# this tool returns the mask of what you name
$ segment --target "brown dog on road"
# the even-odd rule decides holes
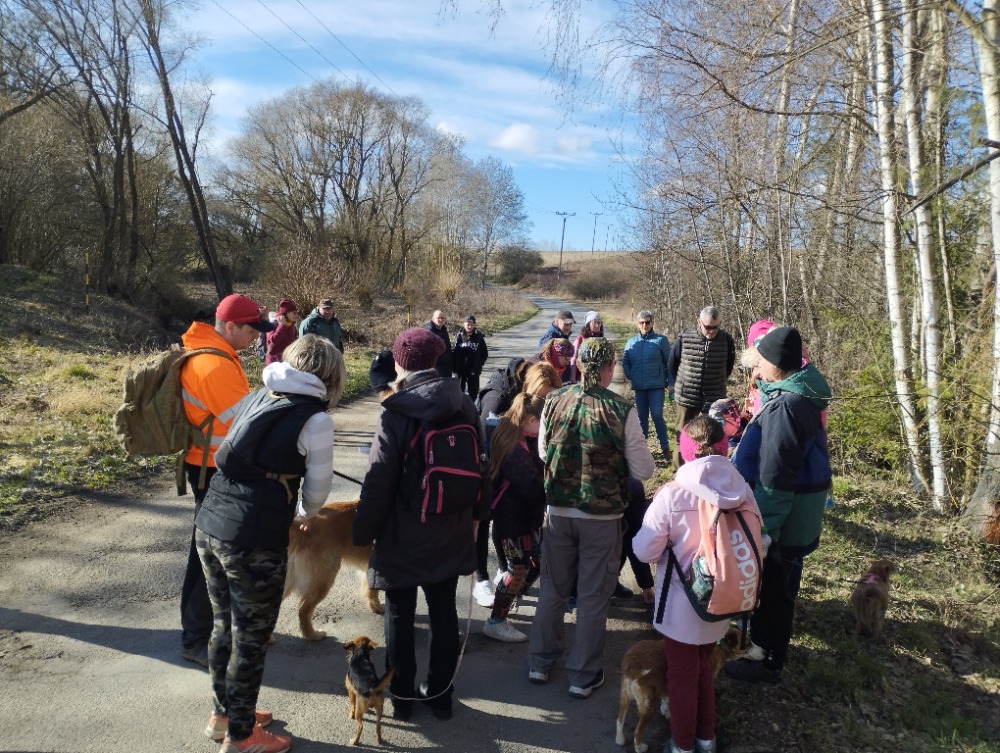
[[[638,711],[638,719],[634,734],[634,745],[636,753],[646,753],[648,745],[642,742],[642,734],[654,716],[658,705],[663,717],[669,717],[666,677],[667,666],[662,639],[638,641],[626,652],[621,664],[622,673],[618,716],[616,726],[616,744],[625,746],[624,723],[629,704],[634,701]],[[712,666],[713,676],[717,676],[725,661],[739,657],[740,631],[731,627],[725,636],[716,646],[712,656]]]
[[[384,610],[377,591],[368,588],[366,577],[372,546],[357,547],[352,544],[352,532],[358,501],[328,503],[308,523],[306,533],[300,530],[301,519],[297,519],[291,524],[288,553],[288,566],[283,599],[298,591],[300,596],[299,617],[300,629],[306,640],[317,641],[326,638],[326,632],[314,629],[312,618],[316,608],[329,593],[344,562],[359,570],[363,577],[362,592],[372,613],[382,614]]]
[[[885,560],[872,560],[867,571],[854,588],[850,598],[850,603],[856,619],[855,638],[859,638],[863,629],[875,639],[882,633],[889,599],[889,576],[897,569],[892,563]]]
[[[343,648],[348,652],[348,670],[345,681],[350,707],[350,718],[356,721],[356,733],[350,744],[357,745],[362,733],[364,716],[370,708],[376,711],[376,736],[378,744],[382,744],[381,725],[384,700],[384,691],[390,683],[393,673],[391,668],[382,678],[378,678],[376,670],[370,656],[371,652],[377,645],[365,636],[358,636],[351,641],[343,644]]]

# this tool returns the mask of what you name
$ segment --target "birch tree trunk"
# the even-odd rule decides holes
[[[945,492],[945,470],[941,437],[940,410],[940,339],[933,245],[933,224],[929,208],[926,203],[915,209],[922,337],[923,363],[927,389],[926,410],[932,490],[932,505],[935,511],[942,512]],[[921,175],[924,165],[922,100],[919,81],[921,60],[918,52],[917,13],[913,0],[902,0],[903,78],[903,101],[905,112],[911,195],[920,196],[924,191]]]
[[[914,476],[921,492],[926,492],[929,488],[920,445],[917,415],[913,398],[914,390],[911,372],[906,329],[906,315],[900,290],[899,267],[900,242],[897,214],[896,158],[894,146],[893,52],[888,0],[873,0],[871,8],[874,29],[875,67],[875,105],[880,181],[883,198],[882,206],[883,224],[883,249],[887,304],[892,348],[895,389],[900,412],[900,418]]]

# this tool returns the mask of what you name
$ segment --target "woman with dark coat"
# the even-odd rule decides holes
[[[476,568],[475,538],[477,521],[487,518],[491,499],[489,474],[483,463],[477,494],[470,494],[468,500],[447,500],[460,508],[451,513],[423,515],[419,504],[414,504],[423,476],[413,472],[406,455],[425,427],[434,422],[458,420],[475,428],[480,450],[484,445],[483,432],[471,398],[462,393],[456,380],[439,376],[434,367],[444,347],[441,339],[426,328],[411,328],[398,335],[392,350],[398,376],[391,394],[385,398],[371,450],[353,531],[353,544],[363,546],[375,543],[369,567],[369,586],[385,591],[385,614],[386,668],[395,670],[390,687],[395,719],[408,720],[415,699],[416,667],[414,625],[418,587],[423,590],[428,607],[431,636],[428,678],[419,689],[438,719],[449,719],[452,712],[453,677],[457,668],[459,644],[456,592],[459,576],[471,574]]]

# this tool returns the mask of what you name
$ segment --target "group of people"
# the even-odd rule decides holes
[[[342,328],[334,310],[334,301],[330,298],[322,299],[307,317],[300,320],[297,303],[289,298],[282,298],[275,312],[268,313],[268,319],[274,326],[270,331],[259,333],[257,351],[266,365],[282,361],[285,349],[299,337],[309,334],[313,334],[326,338],[339,351],[343,354]],[[263,312],[266,307],[260,307]]]
[[[575,318],[562,310],[541,340],[539,353],[513,360],[478,388],[487,346],[470,315],[452,348],[441,311],[424,326],[404,330],[371,367],[372,385],[381,392],[381,407],[353,530],[354,545],[373,545],[368,584],[385,592],[386,669],[394,670],[389,689],[396,719],[409,719],[416,701],[425,702],[438,719],[450,719],[460,644],[456,599],[459,576],[476,573],[478,601],[491,609],[483,634],[505,642],[527,641],[528,681],[548,683],[563,652],[566,607],[575,600],[576,627],[564,666],[570,696],[585,699],[604,683],[604,643],[608,613],[626,548],[638,563],[658,563],[655,587],[647,565],[642,588],[649,604],[666,597],[665,609],[654,610],[653,627],[664,635],[671,709],[671,752],[714,751],[715,701],[709,657],[725,626],[702,622],[686,601],[665,564],[669,541],[683,569],[690,566],[698,540],[698,499],[723,508],[755,498],[772,544],[763,567],[761,602],[749,625],[757,655],[727,664],[725,672],[742,681],[779,682],[786,657],[803,558],[817,547],[830,476],[823,411],[831,396],[824,379],[805,358],[800,335],[791,327],[753,327],[753,396],[737,411],[711,405],[723,398],[736,355],[732,337],[721,328],[719,310],[709,307],[673,342],[654,332],[652,312],[642,311],[620,358],[635,395],[634,403],[609,389],[618,356],[598,312],[590,312],[575,343],[569,340]],[[196,322],[185,336],[185,346],[222,349],[228,358],[206,353],[190,358],[181,375],[189,421],[214,417],[210,443],[185,457],[188,476],[195,486],[204,451],[209,456],[207,482],[195,487],[196,517],[182,607],[184,656],[210,667],[215,703],[205,734],[223,741],[222,753],[252,750],[281,753],[291,746],[291,737],[266,732],[271,714],[256,707],[268,639],[276,623],[287,558],[287,532],[295,514],[303,527],[330,493],[334,428],[326,410],[340,398],[344,380],[343,358],[328,338],[301,336],[264,370],[264,388],[251,395],[236,352],[275,329],[252,300],[232,295],[219,304],[214,327]],[[430,465],[419,448],[442,432],[452,441],[465,435],[480,451],[474,483],[452,488],[435,476],[439,497],[428,507]],[[668,392],[678,403],[677,472],[673,483],[659,489],[641,520],[625,526],[628,507],[645,508],[643,485],[656,468],[647,440],[651,417],[661,452],[669,453],[670,441],[662,411]],[[418,589],[427,602],[431,639],[427,679],[418,683],[414,633]],[[520,596],[537,580],[541,584],[529,636],[509,623],[508,614]],[[491,587],[486,564],[492,539],[500,567]],[[204,601],[197,600],[197,572],[208,587]],[[479,364],[460,375],[458,360]],[[730,461],[728,436],[739,440]],[[461,352],[458,341],[482,343]],[[443,488],[463,490],[440,498]]]
[[[436,309],[424,327],[442,340],[444,349],[434,365],[436,371],[443,377],[457,376],[462,391],[475,399],[479,391],[480,376],[488,356],[488,349],[485,337],[477,328],[475,315],[470,313],[463,320],[462,327],[455,336],[455,341],[453,346],[447,326],[447,316],[441,311]]]

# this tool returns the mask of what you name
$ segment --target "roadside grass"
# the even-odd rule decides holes
[[[63,280],[17,267],[0,266],[0,382],[0,528],[15,527],[44,514],[46,502],[71,493],[102,488],[123,480],[139,478],[173,464],[173,457],[127,459],[111,432],[110,420],[121,401],[125,373],[180,337],[162,330],[158,322],[122,301],[92,294],[89,313]],[[368,368],[377,349],[389,345],[406,323],[406,304],[389,295],[371,307],[378,308],[379,336],[347,344],[345,356],[349,379],[342,402],[369,392]],[[484,326],[496,331],[531,317],[537,310],[517,294],[504,290],[460,290],[450,306],[452,321],[460,321],[459,311],[474,311]],[[242,360],[252,386],[259,386],[263,363],[247,350]],[[352,331],[373,331],[351,310],[342,315],[342,322]]]
[[[836,479],[836,506],[827,514],[820,548],[806,559],[796,616],[795,635],[780,686],[747,686],[720,675],[720,740],[726,745],[749,739],[777,750],[842,751],[964,751],[1000,752],[1000,596],[996,582],[997,552],[969,540],[968,534],[956,522],[932,515],[915,498],[886,483],[851,477]],[[881,639],[854,638],[854,619],[848,603],[850,591],[874,557],[892,560],[900,570],[893,578],[886,628]]]

